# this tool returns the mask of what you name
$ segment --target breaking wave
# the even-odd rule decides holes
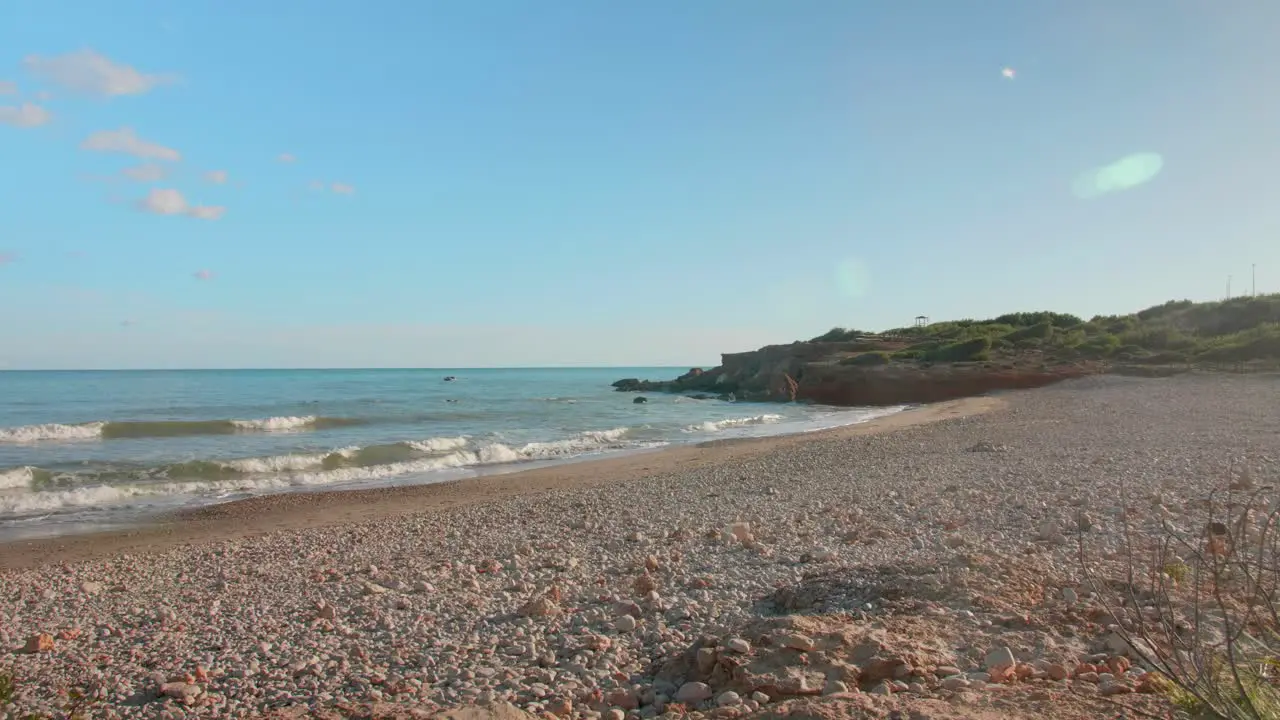
[[[772,414],[764,414],[750,417],[727,419],[716,421],[708,421],[687,426],[684,431],[689,433],[698,432],[716,432],[728,429],[758,425],[777,423],[784,419],[782,415]]]
[[[103,421],[78,424],[46,424],[4,428],[0,428],[0,443],[22,443],[140,438],[154,438],[208,435],[225,435],[248,432],[291,432],[357,425],[365,421],[349,418],[306,416],[288,416],[243,420],[176,421],[132,421],[110,422]]]
[[[571,457],[605,450],[643,447],[624,440],[628,427],[602,431],[588,431],[560,440],[511,446],[500,443],[471,444],[467,437],[449,437],[333,450],[329,452],[220,460],[197,460],[138,471],[122,477],[121,471],[57,473],[27,466],[0,471],[0,489],[27,489],[31,492],[0,492],[0,515],[14,515],[111,505],[133,500],[196,495],[222,497],[299,487],[350,484],[448,470]]]

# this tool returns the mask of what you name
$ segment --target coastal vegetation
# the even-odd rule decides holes
[[[836,327],[809,342],[851,342],[861,340],[897,343],[900,347],[887,355],[891,361],[978,362],[1037,353],[1054,360],[1105,360],[1139,364],[1170,364],[1241,363],[1280,359],[1280,293],[1209,302],[1172,301],[1128,315],[1099,315],[1088,320],[1069,314],[1050,312],[1018,312],[984,320],[965,319],[892,329],[879,334]],[[840,362],[851,365],[876,365],[881,358],[863,360],[851,355]],[[884,354],[884,347],[868,351]]]

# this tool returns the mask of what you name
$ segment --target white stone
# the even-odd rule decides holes
[[[631,632],[635,630],[637,626],[637,622],[635,618],[629,615],[624,615],[615,621],[615,629],[620,632]]]
[[[726,647],[731,651],[740,654],[747,654],[751,652],[751,644],[747,641],[740,638],[733,638],[726,643]]]
[[[675,696],[676,701],[683,704],[693,703],[694,704],[702,702],[712,698],[713,692],[709,686],[701,682],[689,682],[680,687]]]
[[[715,701],[718,707],[726,707],[738,705],[742,703],[740,695],[733,691],[728,691],[718,696]]]

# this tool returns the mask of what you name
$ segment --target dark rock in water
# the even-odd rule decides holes
[[[456,377],[451,375],[449,376],[445,376],[442,381],[448,382],[455,381]]]
[[[648,398],[642,396],[641,397],[637,397],[633,400],[633,404],[643,404],[648,402]]]
[[[709,400],[716,399],[715,396],[709,395],[705,393],[698,393],[688,396],[692,399],[699,400]]]

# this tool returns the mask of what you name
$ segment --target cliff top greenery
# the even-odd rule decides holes
[[[903,327],[876,334],[837,327],[810,342],[847,342],[860,339],[904,342],[907,346],[890,353],[879,350],[880,360],[978,361],[1035,350],[1060,359],[1108,359],[1146,363],[1230,363],[1280,359],[1280,293],[1209,302],[1172,301],[1128,315],[1096,316],[1088,320],[1073,315],[1046,311],[1013,313],[986,320],[968,319],[940,322],[920,327]],[[850,358],[846,362],[868,364],[871,360]]]

